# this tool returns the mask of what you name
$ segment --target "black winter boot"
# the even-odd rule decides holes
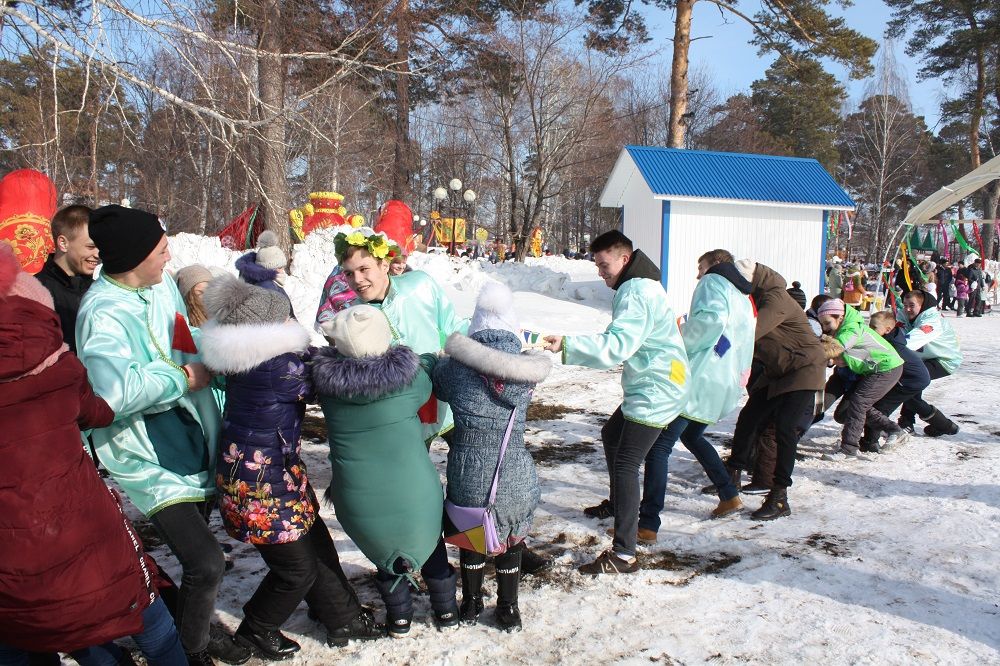
[[[459,607],[456,600],[457,574],[452,567],[449,577],[442,579],[425,578],[436,626],[439,630],[456,629],[460,623]]]
[[[751,518],[755,520],[772,520],[792,514],[787,500],[787,488],[774,487],[768,494],[761,508],[752,514]]]
[[[741,490],[742,476],[742,470],[738,468],[732,468],[727,461],[726,466],[727,472],[729,473],[730,479],[733,485],[738,491]]]
[[[484,607],[482,595],[482,587],[486,557],[478,553],[462,550],[460,554],[460,564],[463,596],[460,612],[462,624],[474,625],[478,622],[478,618]]]
[[[913,435],[916,416],[914,412],[909,409],[904,405],[901,409],[897,422],[898,426],[909,433]]]
[[[404,578],[390,578],[384,580],[380,577],[376,577],[375,584],[386,607],[386,624],[388,635],[395,638],[401,638],[409,633],[413,615],[413,602],[409,582]]]
[[[924,430],[925,435],[932,437],[938,437],[944,435],[953,435],[959,433],[959,426],[952,421],[935,408],[933,412],[929,418],[925,419],[928,423]]]
[[[272,631],[254,629],[245,619],[237,629],[235,636],[236,642],[267,660],[276,661],[288,659],[301,649],[300,645],[287,637],[278,630]]]
[[[327,645],[331,647],[346,647],[350,640],[373,640],[383,637],[386,632],[385,626],[376,622],[373,612],[369,609],[363,607],[357,616],[348,624],[333,630],[328,630]]]
[[[210,638],[208,646],[206,650],[211,657],[224,663],[237,665],[246,663],[252,656],[250,650],[244,646],[236,643],[233,637],[230,636],[223,630],[213,625],[210,628]]]
[[[498,596],[495,617],[498,625],[501,630],[508,632],[519,631],[523,628],[518,607],[518,592],[520,577],[520,564],[521,554],[519,550],[515,549],[495,558],[495,564],[498,590]]]

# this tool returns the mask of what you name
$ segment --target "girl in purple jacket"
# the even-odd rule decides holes
[[[283,294],[257,287],[227,275],[212,280],[203,297],[210,320],[201,329],[202,354],[207,367],[226,376],[226,403],[216,479],[224,525],[230,537],[254,545],[270,569],[244,609],[245,617],[236,633],[236,640],[267,660],[287,659],[301,647],[278,631],[303,599],[328,630],[328,644],[340,646],[352,638],[374,638],[383,634],[369,610],[362,608],[342,569],[330,532],[318,514],[319,506],[300,455],[300,433],[306,405],[313,393],[305,363],[311,336],[298,322],[291,320],[289,302]]]

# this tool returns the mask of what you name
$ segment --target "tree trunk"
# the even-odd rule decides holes
[[[291,244],[288,226],[289,197],[286,173],[287,154],[286,137],[286,118],[284,114],[284,98],[285,64],[280,55],[282,48],[280,26],[281,0],[266,0],[264,7],[264,21],[261,29],[259,41],[261,51],[258,55],[258,91],[261,117],[268,120],[260,130],[260,143],[261,185],[266,227],[276,233],[287,256]]]
[[[396,56],[398,71],[396,78],[396,115],[394,149],[394,163],[392,181],[392,198],[400,200],[409,199],[410,175],[409,125],[409,104],[408,99],[410,30],[408,0],[401,0],[397,9],[396,24],[397,51]]]
[[[688,103],[688,59],[691,37],[691,23],[694,4],[696,0],[677,0],[671,76],[669,132],[669,146],[673,148],[683,148],[685,141],[685,119]]]

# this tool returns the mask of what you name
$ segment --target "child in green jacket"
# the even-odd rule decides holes
[[[845,395],[835,414],[837,421],[844,424],[840,449],[835,453],[822,456],[828,460],[841,460],[858,457],[859,443],[867,423],[874,428],[888,432],[887,446],[892,446],[904,435],[903,430],[874,407],[875,403],[897,384],[903,372],[903,361],[893,347],[865,323],[859,312],[839,299],[831,299],[820,306],[817,315],[824,332],[832,336],[845,347],[836,364],[858,376],[849,395]]]
[[[388,633],[395,638],[408,634],[414,610],[409,586],[412,574],[419,569],[426,584],[438,629],[456,628],[460,622],[456,600],[457,574],[449,562],[442,537],[443,493],[439,475],[425,448],[418,411],[433,395],[429,373],[436,359],[432,354],[418,355],[406,345],[390,346],[393,336],[385,313],[369,305],[356,305],[343,310],[320,327],[335,346],[320,349],[312,362],[312,379],[327,423],[333,476],[327,496],[333,502],[340,524],[362,552],[377,566],[376,585],[386,605]]]

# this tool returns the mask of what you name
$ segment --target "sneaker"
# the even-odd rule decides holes
[[[827,461],[839,462],[853,460],[867,460],[867,458],[860,455],[857,449],[841,446],[836,452],[824,454],[821,457],[822,460]]]
[[[742,510],[743,504],[738,495],[734,498],[727,500],[720,500],[719,505],[710,513],[713,519],[727,516],[738,512]]]
[[[770,487],[754,482],[748,484],[743,486],[740,490],[741,494],[754,495],[765,495],[769,493],[771,489]]]
[[[614,517],[614,509],[609,499],[605,499],[599,504],[595,506],[585,508],[583,511],[585,515],[595,518],[604,519]]]
[[[650,545],[657,542],[657,531],[639,527],[637,531],[637,543],[645,545]],[[616,530],[612,527],[607,529],[607,534],[613,538]]]
[[[889,450],[903,444],[909,440],[912,434],[903,429],[890,433],[889,433],[883,445],[881,446],[882,450]]]
[[[350,640],[373,640],[383,637],[386,633],[386,628],[375,621],[374,613],[369,609],[363,607],[361,612],[348,624],[328,632],[327,645],[331,647],[346,647]]]
[[[611,574],[632,573],[638,570],[638,563],[635,557],[628,559],[623,558],[609,550],[605,551],[592,562],[579,567],[578,571],[583,574],[597,575],[602,574]]]

